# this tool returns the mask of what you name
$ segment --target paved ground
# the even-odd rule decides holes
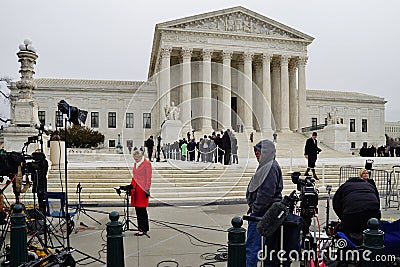
[[[200,266],[209,262],[214,262],[214,256],[226,252],[227,236],[226,230],[231,227],[231,219],[236,216],[240,217],[247,212],[247,206],[243,204],[229,205],[193,206],[187,207],[165,206],[149,207],[150,227],[149,238],[145,236],[139,237],[134,236],[134,231],[124,231],[124,244],[125,266],[129,267],[168,266]],[[106,262],[106,223],[109,222],[108,213],[115,210],[119,212],[121,216],[120,221],[123,221],[124,207],[86,207],[88,214],[100,221],[101,226],[81,212],[79,219],[75,218],[76,225],[83,223],[89,227],[79,227],[79,231],[70,235],[71,246]],[[365,158],[354,157],[343,159],[339,158],[319,159],[316,165],[320,167],[331,162],[342,165],[364,166]],[[73,162],[69,163],[69,168],[93,168],[105,166],[104,162]],[[278,160],[281,165],[290,166],[300,166],[305,164],[304,158],[284,158]],[[383,218],[400,219],[400,212],[396,209],[383,210]],[[326,200],[321,200],[319,207],[319,217],[323,227],[325,223]],[[398,164],[398,158],[375,158],[375,164]],[[84,261],[89,266],[104,266],[106,265],[96,262]],[[81,253],[73,252],[74,259],[78,259],[82,257]],[[213,266],[226,266],[226,262],[216,262]],[[130,162],[119,162],[120,166],[130,166]],[[130,213],[135,216],[134,209],[130,207]],[[251,164],[257,164],[255,159],[250,159]],[[331,219],[336,219],[335,215],[331,212]],[[136,218],[132,215],[132,221],[136,224]],[[130,223],[130,228],[135,229],[134,225]],[[155,163],[162,167],[164,163]],[[116,162],[107,163],[115,166]],[[168,263],[159,263],[163,261],[171,261]],[[246,221],[243,226],[247,227]],[[106,213],[96,212],[101,211]]]
[[[215,255],[226,252],[227,236],[226,230],[231,227],[231,219],[236,216],[242,216],[247,210],[247,206],[243,204],[235,205],[176,207],[153,207],[149,208],[150,225],[149,238],[145,236],[139,237],[134,236],[134,231],[124,231],[124,244],[125,266],[133,267],[138,266],[200,266],[205,263],[214,261]],[[87,213],[99,220],[103,225],[99,225],[84,214],[80,214],[79,219],[75,219],[78,226],[81,221],[89,227],[86,231],[84,227],[79,227],[80,231],[71,235],[71,245],[75,248],[106,261],[106,231],[106,224],[109,220],[108,215],[91,211]],[[384,218],[400,219],[399,210],[389,209],[383,212]],[[320,213],[319,218],[322,224],[325,224],[326,201],[320,201]],[[122,220],[124,209],[117,207],[95,208],[107,212],[115,210],[119,212]],[[214,266],[226,266],[226,262],[216,262]],[[73,252],[74,259],[78,259],[82,256],[77,252]],[[106,266],[100,263],[89,263],[88,266]],[[163,261],[174,261],[178,263],[161,263]],[[136,224],[136,218],[132,215],[132,221]],[[135,229],[134,225],[130,223],[130,229]],[[331,218],[336,219],[335,215],[331,213]],[[129,213],[134,213],[133,207]]]

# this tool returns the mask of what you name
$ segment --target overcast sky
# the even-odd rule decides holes
[[[240,5],[315,37],[314,42],[309,47],[309,60],[307,66],[307,88],[358,92],[375,95],[386,99],[386,121],[400,121],[399,91],[400,76],[398,72],[400,60],[400,17],[398,13],[400,6],[400,0],[337,0],[333,1],[315,0],[256,0],[238,1],[204,0],[200,1],[178,0],[148,0],[144,1],[124,0],[40,0],[36,1],[28,0],[10,1],[2,1],[0,15],[0,76],[10,76],[15,79],[19,79],[17,56],[18,46],[26,38],[31,38],[39,56],[36,69],[36,78],[67,78],[121,80],[146,80],[155,24],[188,16]],[[0,112],[4,112],[5,103],[0,100]]]

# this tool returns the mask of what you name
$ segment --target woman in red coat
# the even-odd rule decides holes
[[[131,205],[135,207],[137,218],[139,231],[134,235],[141,236],[148,232],[149,230],[148,216],[146,208],[148,205],[150,194],[150,190],[152,174],[152,166],[150,162],[144,158],[142,152],[136,149],[133,153],[134,162],[133,171],[133,175],[131,183],[132,187],[131,196]]]

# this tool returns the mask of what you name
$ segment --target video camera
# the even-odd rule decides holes
[[[319,192],[315,186],[315,179],[309,176],[305,177],[304,179],[300,178],[301,174],[300,172],[294,172],[291,174],[292,182],[297,185],[297,190],[301,192],[299,198],[301,202],[301,216],[305,215],[306,216],[313,216],[318,210],[318,200]]]

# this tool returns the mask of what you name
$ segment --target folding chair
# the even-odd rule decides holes
[[[64,232],[67,230],[62,227],[66,226],[67,220],[66,212],[65,207],[65,192],[47,192],[46,201],[47,210],[47,214],[46,215],[54,219],[58,219],[58,224],[53,224],[53,220],[50,222],[54,229],[55,230],[59,231]],[[72,233],[74,227],[74,223],[72,219],[73,217],[76,213],[75,211],[71,212],[68,212],[70,219],[70,226],[66,228],[70,231],[69,234]]]

